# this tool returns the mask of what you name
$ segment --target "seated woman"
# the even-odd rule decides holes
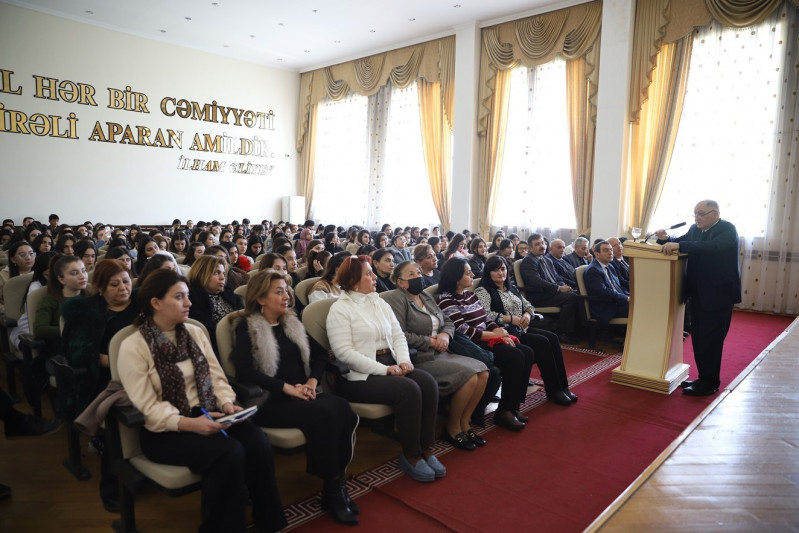
[[[313,233],[309,228],[304,228],[301,232],[299,238],[296,243],[294,249],[297,257],[304,257],[309,247],[309,243],[313,240]]]
[[[135,279],[137,275],[135,268],[135,262],[126,246],[113,246],[108,249],[105,256],[105,259],[113,259],[120,263],[129,273],[131,278]]]
[[[374,246],[379,250],[390,246],[390,241],[388,236],[384,233],[378,233],[375,237],[374,242]]]
[[[33,242],[43,233],[43,229],[41,224],[33,220],[28,226],[23,229],[23,240],[29,243]]]
[[[250,235],[247,240],[247,248],[244,254],[252,260],[253,264],[257,262],[259,256],[264,253],[263,244],[260,238],[256,235]]]
[[[407,241],[403,234],[401,233],[396,235],[392,239],[392,245],[388,249],[394,254],[394,262],[397,264],[403,262],[412,260],[412,255],[410,251],[407,247]]]
[[[140,235],[138,239],[136,269],[139,273],[142,271],[146,263],[156,252],[160,251],[160,248],[153,238],[152,238],[147,235]]]
[[[386,248],[379,248],[374,254],[371,259],[371,264],[377,280],[377,292],[379,293],[388,291],[396,288],[395,284],[391,281],[391,275],[394,269],[394,255],[390,249]]]
[[[26,295],[30,294],[37,289],[47,285],[47,279],[50,262],[57,254],[53,251],[48,252],[39,253],[33,263],[31,280],[26,291]],[[23,301],[23,307],[21,315],[17,320],[17,325],[11,329],[9,336],[9,340],[15,347],[20,348],[20,336],[29,333],[29,318],[27,310],[27,297]]]
[[[536,310],[520,293],[515,285],[511,283],[507,275],[508,269],[506,260],[499,256],[494,256],[488,260],[484,273],[475,294],[485,310],[489,319],[504,327],[509,333],[517,337],[521,342],[535,351],[535,361],[539,368],[545,387],[547,398],[557,404],[567,406],[577,401],[577,396],[570,392],[560,342],[557,335],[542,329],[528,328]]]
[[[235,244],[238,251],[238,266],[248,273],[255,263],[246,255],[248,239],[243,235],[236,235],[233,240],[234,245]]]
[[[299,428],[306,437],[307,471],[323,479],[322,509],[330,510],[335,520],[347,524],[357,524],[358,507],[351,501],[346,488],[346,468],[352,458],[358,418],[345,399],[316,391],[329,356],[325,349],[307,335],[303,326],[291,310],[293,296],[287,284],[287,276],[274,272],[259,272],[248,284],[245,299],[246,316],[239,320],[235,328],[236,343],[233,358],[237,379],[258,385],[270,394],[253,419],[260,426],[279,428]]]
[[[516,246],[515,253],[513,258],[513,262],[518,261],[524,259],[528,253],[529,249],[528,243],[524,241],[520,241]]]
[[[472,254],[468,261],[470,267],[475,277],[481,277],[487,260],[486,253],[486,243],[482,238],[478,237],[472,239],[469,245],[469,250]]]
[[[82,260],[86,268],[87,272],[92,272],[94,269],[98,253],[94,242],[88,239],[82,239],[75,244],[74,251],[75,256]]]
[[[132,286],[136,287],[140,286],[149,275],[160,269],[169,269],[179,273],[180,274],[182,272],[171,254],[159,251],[148,260],[138,277],[134,281]]]
[[[92,284],[96,291],[95,295],[85,298],[71,298],[64,302],[61,312],[64,319],[63,342],[66,357],[72,367],[87,370],[80,379],[76,380],[72,401],[73,413],[78,414],[107,386],[111,379],[109,368],[109,346],[111,338],[121,329],[132,324],[139,313],[139,305],[132,297],[131,279],[127,270],[115,260],[105,259],[97,263],[94,271]],[[118,481],[112,472],[108,454],[101,453],[101,470],[100,495],[106,510],[119,509]]]
[[[237,247],[230,241],[221,241],[218,246],[227,252],[227,258],[230,269],[229,272],[228,280],[234,290],[239,286],[248,284],[249,278],[248,273],[240,267],[238,265],[239,256]]]
[[[466,237],[461,233],[454,234],[448,245],[444,254],[445,260],[448,260],[454,257],[463,259],[467,259],[466,248]]]
[[[271,252],[263,255],[258,266],[258,270],[266,270],[271,269],[288,276],[287,266],[287,262],[281,255]]]
[[[351,253],[344,251],[336,254],[328,260],[320,279],[314,284],[308,292],[308,298],[309,302],[332,298],[337,298],[342,292],[339,286],[335,285],[333,281],[338,270],[345,258],[351,256]]]
[[[276,251],[277,254],[283,257],[286,263],[287,273],[292,278],[292,285],[295,286],[299,284],[302,280],[297,273],[298,265],[297,257],[293,249],[290,245],[281,245]]]
[[[53,240],[51,236],[45,233],[42,233],[33,241],[31,245],[35,253],[37,254],[50,252],[53,248]]]
[[[36,255],[30,244],[23,239],[12,244],[8,250],[8,256],[9,264],[0,271],[0,310],[5,309],[5,304],[3,296],[3,291],[5,284],[10,278],[29,273],[32,271]]]
[[[361,246],[362,247],[358,248],[357,253],[352,255],[366,255],[372,258],[377,249],[376,247],[370,244]]]
[[[40,301],[36,311],[32,331],[34,338],[46,341],[48,350],[51,355],[58,352],[60,347],[60,320],[62,304],[68,299],[85,296],[88,282],[88,276],[85,267],[80,259],[74,256],[61,256],[50,261],[48,272],[47,294]]]
[[[198,242],[192,242],[189,246],[186,255],[184,259],[183,264],[189,266],[193,266],[197,259],[203,256],[205,252],[205,244]]]
[[[190,317],[202,323],[208,331],[213,349],[216,354],[216,325],[224,316],[232,312],[243,308],[243,300],[227,284],[228,265],[226,261],[211,255],[204,255],[196,260],[189,273],[188,278],[191,301]]]
[[[332,254],[326,250],[311,252],[309,256],[309,261],[304,279],[308,279],[322,276],[324,272],[325,268],[333,254]]]
[[[494,253],[499,250],[499,246],[501,242],[505,237],[504,232],[499,231],[493,236],[492,243],[488,249],[488,253]]]
[[[433,453],[435,438],[435,421],[438,402],[438,388],[434,378],[429,373],[414,368],[409,356],[407,342],[398,322],[389,305],[376,295],[376,278],[366,256],[346,257],[333,281],[346,291],[330,308],[326,325],[331,348],[338,360],[348,365],[350,370],[337,381],[337,392],[351,402],[382,403],[391,405],[394,409],[402,450],[398,468],[415,480],[428,483],[446,475],[446,470]]]
[[[440,276],[440,272],[437,268],[438,262],[436,255],[430,245],[426,244],[417,244],[414,248],[414,260],[421,270],[425,287],[429,287],[438,283]]]
[[[334,254],[343,251],[340,245],[340,239],[338,234],[334,231],[326,234],[324,238],[324,249],[333,255]]]
[[[173,253],[178,261],[184,258],[186,253],[186,249],[188,245],[188,241],[185,235],[182,231],[177,231],[172,234],[169,249],[169,251]]]
[[[74,247],[76,243],[76,238],[69,234],[65,234],[67,235],[63,235],[56,240],[55,251],[61,254],[66,255],[74,255]]]
[[[352,254],[356,254],[361,247],[370,244],[371,240],[370,237],[370,233],[367,229],[363,229],[357,232],[357,236],[355,242],[347,244],[346,250]]]
[[[315,239],[309,242],[305,253],[303,256],[295,255],[298,259],[298,265],[307,266],[309,270],[313,271],[318,269],[317,266],[313,266],[311,256],[316,253],[325,251],[324,245],[322,241]],[[278,248],[279,249],[284,245],[279,245]]]
[[[428,238],[428,243],[431,247],[436,255],[438,262],[439,267],[444,263],[444,257],[442,252],[441,243],[441,239],[436,236],[432,236]]]
[[[520,404],[525,399],[527,386],[534,360],[534,351],[524,344],[516,345],[506,330],[487,318],[486,312],[475,295],[468,290],[472,284],[473,276],[466,260],[456,257],[447,261],[443,267],[436,297],[437,302],[442,311],[453,321],[457,332],[462,333],[481,346],[494,352],[494,365],[500,368],[502,375],[502,393],[498,408],[494,415],[494,423],[499,426],[514,430],[521,430],[525,428],[524,417],[519,411]]]
[[[149,276],[138,292],[142,313],[134,324],[140,329],[121,343],[118,364],[120,379],[133,405],[144,414],[145,425],[140,434],[141,449],[146,457],[157,463],[185,466],[202,476],[201,531],[243,533],[246,528],[247,501],[251,500],[255,527],[260,531],[277,531],[287,526],[274,474],[273,454],[270,443],[262,430],[248,420],[233,425],[219,423],[203,415],[204,409],[213,419],[242,409],[234,404],[236,397],[206,337],[200,328],[185,324],[191,305],[188,288],[180,274],[166,270],[160,270]],[[229,438],[222,434],[225,429]]]
[[[431,296],[424,292],[421,269],[415,262],[404,262],[395,267],[392,278],[398,288],[387,295],[384,299],[392,308],[410,348],[415,348],[418,352],[410,359],[415,367],[429,372],[437,381],[440,396],[451,396],[448,418],[445,426],[444,439],[460,449],[471,451],[487,442],[471,428],[470,419],[481,400],[487,383],[488,371],[486,365],[477,360],[448,352],[448,348],[455,331],[454,323],[445,316]]]

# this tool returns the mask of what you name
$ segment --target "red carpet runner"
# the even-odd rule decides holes
[[[447,477],[430,484],[420,484],[399,473],[396,459],[353,478],[347,485],[362,510],[360,528],[366,531],[456,531],[460,532],[509,531],[582,532],[715,397],[687,397],[677,392],[667,396],[610,383],[610,370],[619,365],[622,354],[609,355],[572,350],[565,353],[571,387],[581,400],[567,409],[545,401],[542,390],[530,393],[523,409],[531,417],[527,428],[519,434],[490,426],[481,432],[489,442],[485,448],[465,453],[439,441],[435,450],[448,470]],[[725,346],[721,387],[726,386],[791,322],[791,318],[736,312]],[[318,496],[285,508],[294,531],[353,531],[350,527],[337,525],[328,515],[320,516]],[[690,379],[697,377],[690,341],[685,343],[684,360],[692,366]]]

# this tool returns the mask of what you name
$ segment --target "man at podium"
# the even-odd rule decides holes
[[[720,384],[720,368],[723,343],[729,329],[734,304],[741,302],[741,287],[738,255],[739,243],[737,231],[733,224],[720,218],[719,204],[712,200],[703,200],[694,207],[695,224],[681,237],[671,237],[662,229],[657,231],[658,244],[663,244],[662,253],[668,255],[679,253],[688,254],[684,286],[687,303],[686,309],[690,314],[692,343],[699,376],[698,380],[682,382],[683,394],[701,396],[716,394]]]

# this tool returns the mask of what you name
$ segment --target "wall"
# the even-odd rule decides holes
[[[14,73],[0,76],[0,216],[20,222],[25,215],[46,222],[48,213],[58,212],[62,223],[76,224],[87,219],[117,224],[144,223],[170,223],[173,218],[190,219],[280,219],[281,197],[297,194],[298,166],[295,145],[299,75],[103,29],[0,3],[0,69]],[[222,124],[218,114],[216,122],[169,116],[176,107],[168,101],[164,112],[161,104],[164,97],[254,111],[255,127],[232,124]],[[37,99],[35,75],[80,83],[93,87],[95,95],[70,103],[70,90],[54,100],[46,90]],[[251,153],[245,140],[245,155],[192,149],[195,134],[217,140],[225,136],[234,138],[232,153],[241,147],[241,137],[253,142],[265,157]],[[142,95],[140,110],[113,109],[109,89],[119,89],[123,97],[127,88]],[[118,124],[121,131],[112,143],[100,140],[110,137],[108,123]],[[39,137],[53,121],[49,116],[59,117],[57,130]],[[22,118],[15,110],[26,114],[25,131],[11,123]],[[138,125],[150,129],[149,142],[139,135]],[[169,129],[182,136],[182,147],[168,134]],[[257,113],[268,115],[270,109],[274,114],[270,120],[257,121]],[[217,168],[221,171],[187,170],[193,168]],[[232,174],[231,168],[253,172]],[[163,134],[164,143],[159,142],[158,131]],[[210,148],[205,141],[196,147]]]

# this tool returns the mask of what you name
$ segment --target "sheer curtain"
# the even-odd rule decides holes
[[[565,233],[572,234],[576,224],[572,194],[570,153],[569,148],[569,127],[566,96],[566,62],[560,58],[535,67],[520,67],[512,70],[507,132],[496,209],[491,232],[503,227],[524,235],[537,230],[545,235]]]
[[[313,206],[313,217],[324,222],[347,226],[354,224],[377,229],[383,222],[395,225],[439,225],[424,161],[416,83],[404,89],[395,88],[389,83],[367,98],[353,94],[339,101],[327,101],[319,105],[316,126],[317,130]]]
[[[695,202],[707,198],[718,200],[722,217],[735,224],[741,237],[742,282],[744,290],[742,307],[777,312],[798,313],[799,263],[790,259],[797,249],[795,188],[797,184],[796,153],[797,30],[795,25],[796,8],[786,6],[755,27],[741,29],[723,28],[716,22],[695,32],[684,108],[671,163],[661,197],[648,231],[683,221],[692,222],[691,211]]]

